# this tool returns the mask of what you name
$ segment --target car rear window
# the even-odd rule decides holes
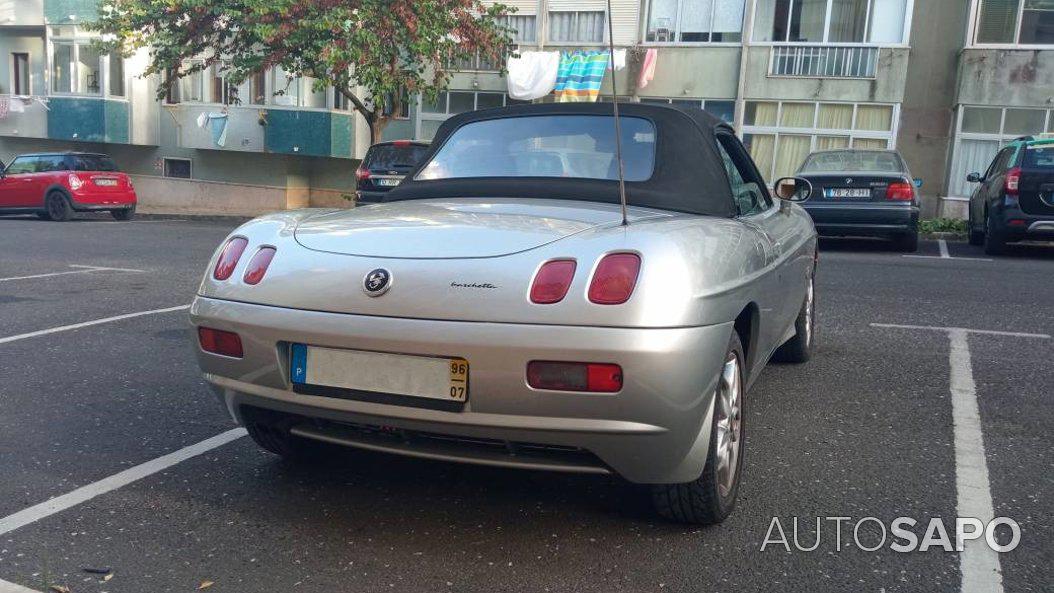
[[[1027,148],[1023,161],[1023,167],[1028,168],[1054,169],[1054,145],[1046,146],[1035,146]]]
[[[614,122],[611,116],[575,115],[547,115],[504,118],[471,122],[455,130],[432,159],[417,175],[418,180],[493,177],[539,177],[617,180],[617,171]],[[626,181],[645,181],[651,177],[655,162],[656,131],[651,121],[638,117],[621,117],[622,139]]]
[[[115,172],[119,170],[113,160],[109,157],[104,155],[74,155],[72,158],[74,165],[74,170],[79,171],[106,171]]]
[[[372,169],[386,169],[411,168],[416,166],[427,153],[429,147],[411,144],[409,145],[379,145],[371,148],[366,159],[366,167]]]
[[[871,151],[847,151],[843,152],[824,152],[811,154],[799,170],[803,173],[838,172],[850,171],[855,172],[868,172],[901,173],[904,169],[899,156],[894,152]]]

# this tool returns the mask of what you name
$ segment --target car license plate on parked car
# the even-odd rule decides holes
[[[826,197],[831,198],[871,198],[871,190],[868,188],[826,188]]]
[[[446,358],[339,349],[293,344],[291,350],[290,379],[295,384],[331,387],[459,402],[467,401],[469,362],[462,358]]]
[[[396,186],[400,183],[401,179],[383,178],[377,178],[376,182],[378,186],[391,187]]]
[[[117,186],[117,180],[108,178],[95,179],[95,184],[98,186],[103,186],[110,187]]]

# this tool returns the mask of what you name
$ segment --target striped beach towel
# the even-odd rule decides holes
[[[562,53],[559,65],[555,89],[557,102],[595,102],[598,98],[603,79],[608,68],[609,54],[605,51],[576,51]]]

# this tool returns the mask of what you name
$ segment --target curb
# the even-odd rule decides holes
[[[927,240],[965,241],[966,241],[967,237],[965,233],[949,232],[934,232],[932,233],[920,233],[920,239]]]

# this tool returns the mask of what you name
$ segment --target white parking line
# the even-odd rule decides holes
[[[39,593],[38,591],[31,589],[12,583],[6,581],[0,580],[0,593]]]
[[[0,344],[4,344],[31,338],[78,329],[148,315],[165,313],[189,309],[190,305],[179,306],[120,315],[96,320],[42,330],[0,338]]]
[[[902,255],[902,257],[920,259],[945,259],[971,261],[985,261],[989,262],[994,261],[990,258],[965,257],[951,256],[945,239],[938,239],[939,255],[929,255],[907,254]]]
[[[918,330],[941,331],[948,335],[950,342],[949,361],[956,473],[957,516],[975,518],[987,525],[994,517],[994,513],[983,436],[968,340],[969,334],[994,335],[1024,338],[1049,339],[1051,335],[946,327],[871,323],[871,327]],[[1003,593],[1002,576],[998,553],[987,546],[983,538],[965,541],[960,555],[961,593]]]
[[[938,242],[939,247],[940,257],[944,259],[950,259],[950,257],[946,240],[940,239]]]
[[[234,428],[205,440],[128,469],[49,500],[0,519],[0,536],[7,533],[78,505],[106,493],[110,492],[238,439],[247,434],[244,428]]]
[[[0,278],[0,282],[45,278],[50,277],[77,274],[83,274],[104,271],[124,272],[135,273],[143,273],[145,270],[82,265],[69,265],[69,267],[77,269],[67,271],[11,277]]]

